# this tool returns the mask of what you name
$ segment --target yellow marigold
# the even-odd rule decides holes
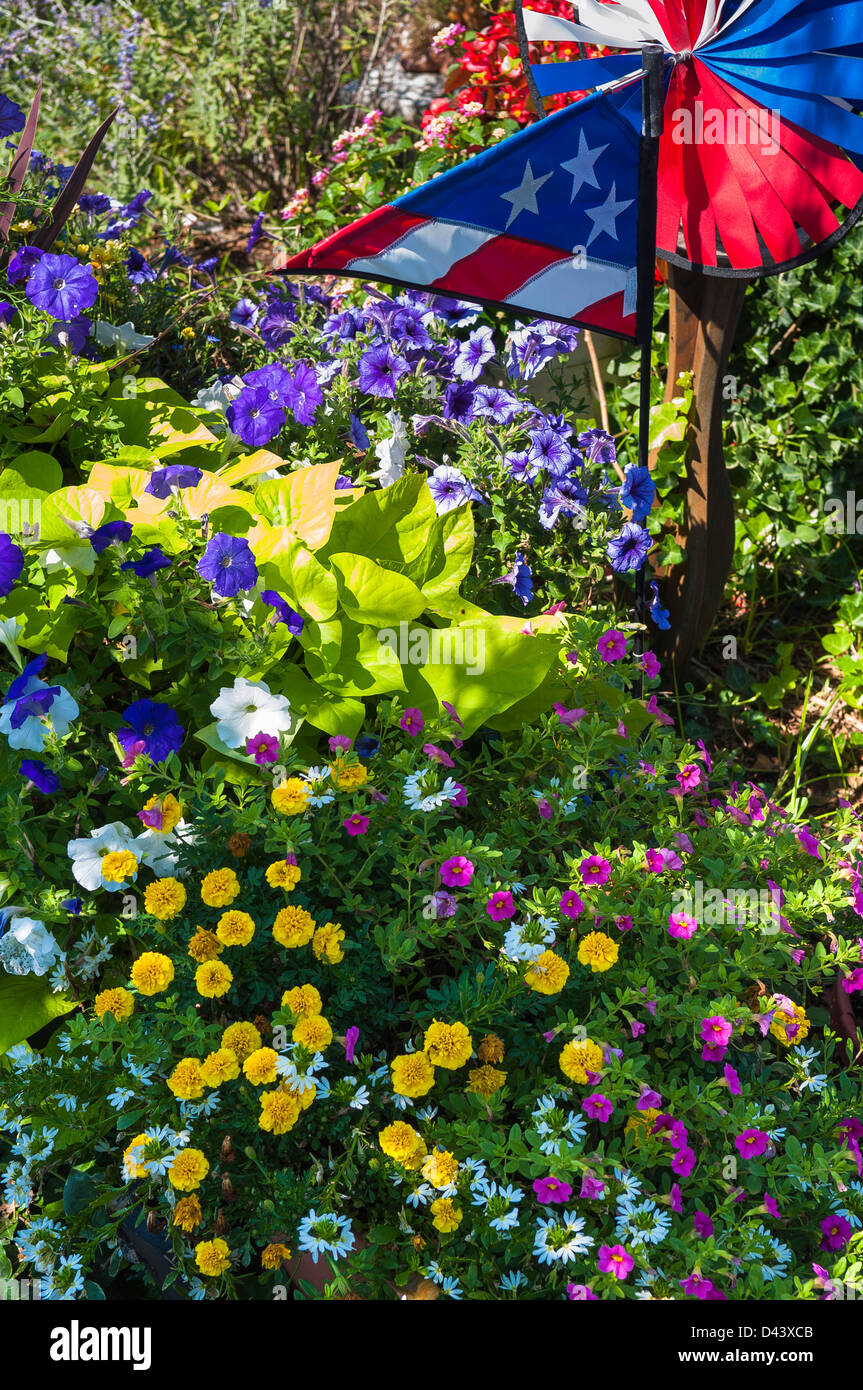
[[[301,778],[288,778],[271,792],[271,802],[275,810],[283,815],[295,815],[306,811],[311,791],[310,785]]]
[[[123,1163],[125,1171],[130,1178],[138,1178],[147,1176],[147,1169],[135,1160],[143,1155],[143,1150],[147,1142],[147,1136],[142,1133],[134,1137],[124,1151],[123,1156]],[[136,1148],[142,1151],[133,1158],[133,1152]]]
[[[264,1249],[261,1256],[261,1262],[263,1270],[274,1270],[280,1268],[284,1262],[291,1259],[291,1251],[287,1246],[281,1243],[270,1243]]]
[[[243,1072],[247,1080],[253,1085],[271,1084],[277,1079],[276,1063],[278,1059],[278,1053],[270,1047],[260,1047],[245,1059],[243,1063]]]
[[[316,930],[313,940],[313,950],[317,960],[325,960],[331,964],[339,963],[345,958],[341,943],[345,940],[345,933],[340,924],[328,922]]]
[[[364,785],[368,778],[368,771],[362,763],[347,763],[341,758],[336,758],[331,765],[330,772],[331,779],[335,786],[341,790],[352,791]]]
[[[301,1110],[306,1110],[311,1106],[316,1096],[316,1086],[313,1084],[301,1092],[295,1091]]]
[[[290,1088],[282,1086],[275,1090],[262,1093],[260,1097],[261,1113],[258,1122],[260,1128],[277,1135],[283,1134],[292,1129],[300,1115],[302,1107],[299,1095]]]
[[[570,1041],[564,1047],[560,1055],[559,1064],[564,1074],[574,1081],[584,1084],[588,1081],[587,1072],[598,1073],[602,1070],[604,1063],[604,1056],[601,1048],[589,1038],[581,1041]]]
[[[782,996],[781,1001],[775,997],[771,1002],[771,1006],[774,1010],[774,1016],[768,1031],[788,1048],[803,1041],[810,1031],[811,1025],[803,1007]]]
[[[503,1087],[507,1078],[506,1072],[496,1069],[490,1065],[485,1065],[472,1069],[468,1074],[469,1079],[467,1089],[471,1093],[486,1097],[491,1096]]]
[[[170,1184],[176,1189],[182,1191],[191,1191],[199,1187],[209,1171],[209,1162],[203,1152],[195,1148],[184,1148],[177,1155],[168,1173]]]
[[[179,1199],[174,1208],[172,1224],[178,1227],[187,1233],[191,1233],[202,1221],[202,1209],[198,1197],[193,1195]]]
[[[638,1146],[649,1135],[652,1125],[662,1112],[655,1108],[648,1108],[643,1111],[631,1114],[626,1121],[624,1132],[632,1133],[635,1137],[635,1141]]]
[[[181,804],[173,794],[169,793],[161,797],[154,795],[146,802],[143,808],[143,812],[156,811],[161,814],[161,824],[151,827],[159,833],[167,834],[171,832],[180,821],[182,814]]]
[[[133,880],[137,872],[139,864],[137,856],[131,850],[121,850],[107,853],[101,860],[101,872],[103,880],[114,883],[121,883]]]
[[[228,867],[224,867],[210,872],[205,877],[202,882],[200,891],[202,900],[205,905],[212,907],[227,907],[236,899],[240,891],[239,881],[234,870]]]
[[[422,1177],[436,1188],[445,1188],[450,1186],[455,1182],[459,1169],[459,1165],[453,1154],[447,1151],[436,1149],[425,1158],[422,1165]]]
[[[380,1132],[378,1136],[379,1145],[384,1153],[406,1168],[414,1169],[419,1167],[426,1155],[426,1143],[410,1124],[402,1121],[395,1121]]]
[[[525,976],[525,981],[533,991],[545,995],[552,995],[560,992],[565,986],[570,974],[569,965],[552,950],[545,950],[531,964]]]
[[[244,1062],[253,1052],[261,1047],[261,1034],[252,1022],[241,1021],[230,1025],[223,1034],[221,1042],[222,1048],[227,1048],[236,1055],[240,1063]]]
[[[481,1039],[477,1051],[480,1062],[495,1064],[503,1060],[504,1054],[504,1045],[500,1037],[495,1034],[487,1034]]]
[[[227,993],[233,980],[233,975],[229,967],[221,961],[214,961],[199,965],[195,973],[195,982],[198,993],[207,998],[220,997]]]
[[[216,934],[220,942],[227,946],[245,946],[249,944],[255,934],[255,922],[249,914],[238,910],[229,910],[222,915],[217,926]]]
[[[171,958],[165,954],[154,952],[144,952],[133,964],[130,974],[132,982],[141,994],[152,996],[167,989],[174,978],[174,967]]]
[[[456,1206],[452,1198],[448,1197],[440,1197],[431,1203],[430,1208],[433,1218],[433,1226],[442,1233],[450,1233],[457,1229],[463,1218],[462,1209]]]
[[[95,1012],[100,1021],[108,1011],[119,1021],[127,1019],[132,1015],[134,1008],[134,996],[125,988],[120,987],[103,990],[95,997],[94,1004]]]
[[[158,879],[148,885],[145,894],[145,910],[161,921],[171,920],[181,912],[187,900],[186,889],[179,881],[171,877]]]
[[[167,1082],[168,1087],[178,1099],[185,1100],[199,1099],[204,1094],[204,1083],[200,1061],[195,1058],[184,1058],[177,1065]]]
[[[236,1079],[239,1075],[239,1062],[236,1054],[230,1049],[223,1047],[210,1053],[205,1059],[202,1065],[202,1076],[206,1085],[215,1089],[226,1081]]]
[[[320,993],[311,983],[292,988],[284,993],[281,1000],[281,1006],[288,1009],[296,1019],[320,1014],[322,1009],[322,1002]]]
[[[287,891],[292,891],[301,880],[301,870],[299,866],[286,860],[278,860],[268,866],[265,872],[266,880],[271,887],[280,887]]]
[[[195,1260],[200,1273],[206,1276],[214,1277],[226,1271],[230,1266],[230,1250],[228,1245],[220,1236],[212,1240],[198,1243],[195,1248]]]
[[[433,1065],[455,1070],[464,1065],[469,1059],[473,1051],[473,1043],[468,1028],[461,1022],[450,1024],[433,1020],[424,1037],[424,1049]]]
[[[393,1091],[397,1094],[413,1098],[427,1094],[433,1086],[435,1077],[434,1068],[426,1052],[414,1052],[395,1057],[391,1063]]]
[[[298,906],[287,906],[277,913],[272,930],[275,940],[284,947],[292,949],[308,944],[314,935],[316,924],[310,913]]]
[[[594,973],[608,971],[616,962],[619,955],[619,946],[613,939],[603,932],[594,931],[590,933],[580,941],[577,954],[579,962],[583,965],[589,965]]]
[[[195,933],[188,943],[188,955],[199,963],[204,963],[218,957],[224,948],[223,944],[214,933],[197,925]]]
[[[333,1037],[332,1027],[322,1015],[310,1015],[299,1020],[292,1031],[292,1038],[294,1042],[301,1044],[315,1052],[323,1052],[331,1044]]]

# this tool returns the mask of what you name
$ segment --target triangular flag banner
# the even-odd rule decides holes
[[[364,277],[576,324],[636,341],[638,173],[641,109],[618,111],[603,93],[598,93],[525,129],[357,221],[289,260],[281,271]]]
[[[644,0],[608,4],[595,0],[577,0],[577,22],[531,10],[526,0],[517,13],[525,51],[527,41],[582,43],[632,50],[593,59],[529,64],[530,79],[539,98],[600,85],[621,116],[637,120],[641,105],[641,45],[647,40],[660,43],[666,54],[666,95],[658,180],[657,254],[672,263],[711,274],[749,277],[782,271],[810,259],[834,245],[863,216],[863,54],[863,0]]]

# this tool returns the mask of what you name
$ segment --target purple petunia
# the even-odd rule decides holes
[[[314,368],[303,362],[298,362],[290,375],[287,387],[287,406],[292,412],[297,423],[304,426],[310,426],[314,421],[318,407],[322,404],[323,396]]]
[[[135,248],[130,248],[128,256],[124,263],[129,284],[138,285],[154,281],[157,277],[157,273],[149,264],[144,256]]]
[[[285,367],[278,363],[270,363],[265,366],[246,373],[243,378],[244,386],[265,389],[271,401],[284,409],[289,405],[290,396],[289,389],[291,379],[290,374]]]
[[[26,759],[21,762],[18,771],[41,793],[47,795],[53,794],[60,788],[60,781],[56,774],[47,767],[40,759]]]
[[[161,500],[165,500],[170,496],[173,489],[196,487],[203,476],[203,471],[191,465],[177,464],[154,470],[144,491]]]
[[[624,525],[619,535],[610,539],[606,548],[612,569],[617,573],[640,569],[653,542],[649,532],[635,522],[629,522]]]
[[[456,421],[463,424],[469,424],[475,417],[474,403],[477,390],[468,382],[453,382],[445,389],[442,406],[442,415],[444,419]]]
[[[208,541],[205,551],[196,568],[199,575],[212,584],[215,593],[222,597],[234,597],[240,592],[253,588],[257,581],[258,571],[253,553],[245,539],[218,532]]]
[[[256,448],[266,445],[284,428],[286,418],[284,409],[271,399],[269,392],[264,386],[246,386],[229,405],[226,414],[227,422],[232,431],[249,447]]]
[[[533,596],[532,572],[520,551],[516,555],[510,570],[504,575],[491,581],[494,585],[505,583],[511,585],[516,596],[520,598],[525,606]]]
[[[44,254],[41,249],[26,245],[19,248],[10,259],[7,269],[7,279],[10,284],[17,284],[27,279]]]
[[[128,765],[141,753],[147,755],[156,764],[166,761],[170,754],[179,750],[185,733],[173,708],[148,699],[134,701],[123,713],[125,725],[118,730],[117,739],[127,756]]]
[[[442,515],[460,506],[473,501],[484,501],[482,495],[473,487],[459,470],[450,466],[442,465],[435,469],[428,481],[428,486],[434,500],[437,514]]]
[[[577,443],[587,462],[591,463],[596,462],[606,466],[613,465],[617,457],[616,448],[613,438],[603,430],[597,428],[593,428],[582,432],[577,437]]]
[[[68,322],[56,319],[48,336],[48,341],[52,346],[66,348],[76,355],[81,354],[92,328],[92,321],[83,314]]]
[[[160,546],[156,545],[147,549],[140,560],[124,562],[120,567],[121,571],[131,571],[141,578],[148,578],[160,569],[170,567],[172,560],[164,554]]]
[[[255,218],[251,226],[250,231],[245,250],[248,256],[260,240],[262,236],[262,225],[264,217],[264,213],[260,212]]]
[[[132,538],[132,525],[126,521],[119,520],[106,523],[94,530],[89,538],[90,543],[96,554],[100,554],[111,545],[119,545],[127,543]]]
[[[560,478],[565,476],[571,467],[573,456],[570,446],[555,430],[545,428],[530,434],[529,460],[542,468],[547,469],[552,478]]]
[[[259,307],[250,299],[243,297],[232,307],[230,314],[230,322],[241,327],[253,327],[259,313]]]
[[[98,284],[89,266],[83,266],[73,255],[45,253],[31,269],[25,289],[26,296],[37,309],[65,322],[75,319],[86,309],[94,304],[99,292]]]
[[[4,138],[21,130],[25,124],[25,117],[24,113],[13,100],[4,94],[0,92],[0,138]]]
[[[453,364],[453,374],[463,381],[472,382],[476,381],[482,373],[485,364],[494,357],[495,351],[492,329],[486,325],[473,330],[465,342],[461,343]]]
[[[622,506],[632,510],[634,523],[644,521],[651,509],[656,491],[649,468],[640,466],[628,466],[625,472],[623,484],[620,491],[620,501]]]
[[[12,541],[11,537],[6,532],[0,532],[0,597],[5,597],[10,593],[24,566],[25,560],[24,554],[20,547]]]
[[[261,600],[275,610],[269,621],[285,624],[291,634],[297,635],[303,630],[304,620],[275,590],[261,591]]]
[[[410,370],[409,365],[403,357],[398,356],[388,344],[382,344],[366,350],[359,359],[359,385],[361,390],[376,397],[395,398],[397,383],[400,377]]]

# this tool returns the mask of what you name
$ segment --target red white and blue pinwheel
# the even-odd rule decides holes
[[[518,16],[524,41],[583,43],[625,51],[591,59],[530,64],[530,80],[538,97],[600,86],[616,111],[637,128],[641,115],[641,46],[658,42],[666,52],[664,131],[659,152],[657,254],[666,261],[716,275],[752,277],[785,270],[830,248],[855,224],[863,209],[863,0],[826,4],[818,0],[623,0],[622,4],[585,0],[573,5],[574,21],[532,11],[525,0]]]

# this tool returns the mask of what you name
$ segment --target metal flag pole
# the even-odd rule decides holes
[[[650,428],[650,395],[655,288],[656,230],[658,199],[659,140],[663,132],[665,51],[660,43],[647,43],[642,50],[642,130],[639,149],[637,281],[637,305],[636,312],[637,334],[641,350],[637,465],[648,468]],[[636,617],[643,624],[646,620],[646,559],[636,573]],[[640,630],[636,637],[635,650],[638,657],[643,653],[644,633]]]

